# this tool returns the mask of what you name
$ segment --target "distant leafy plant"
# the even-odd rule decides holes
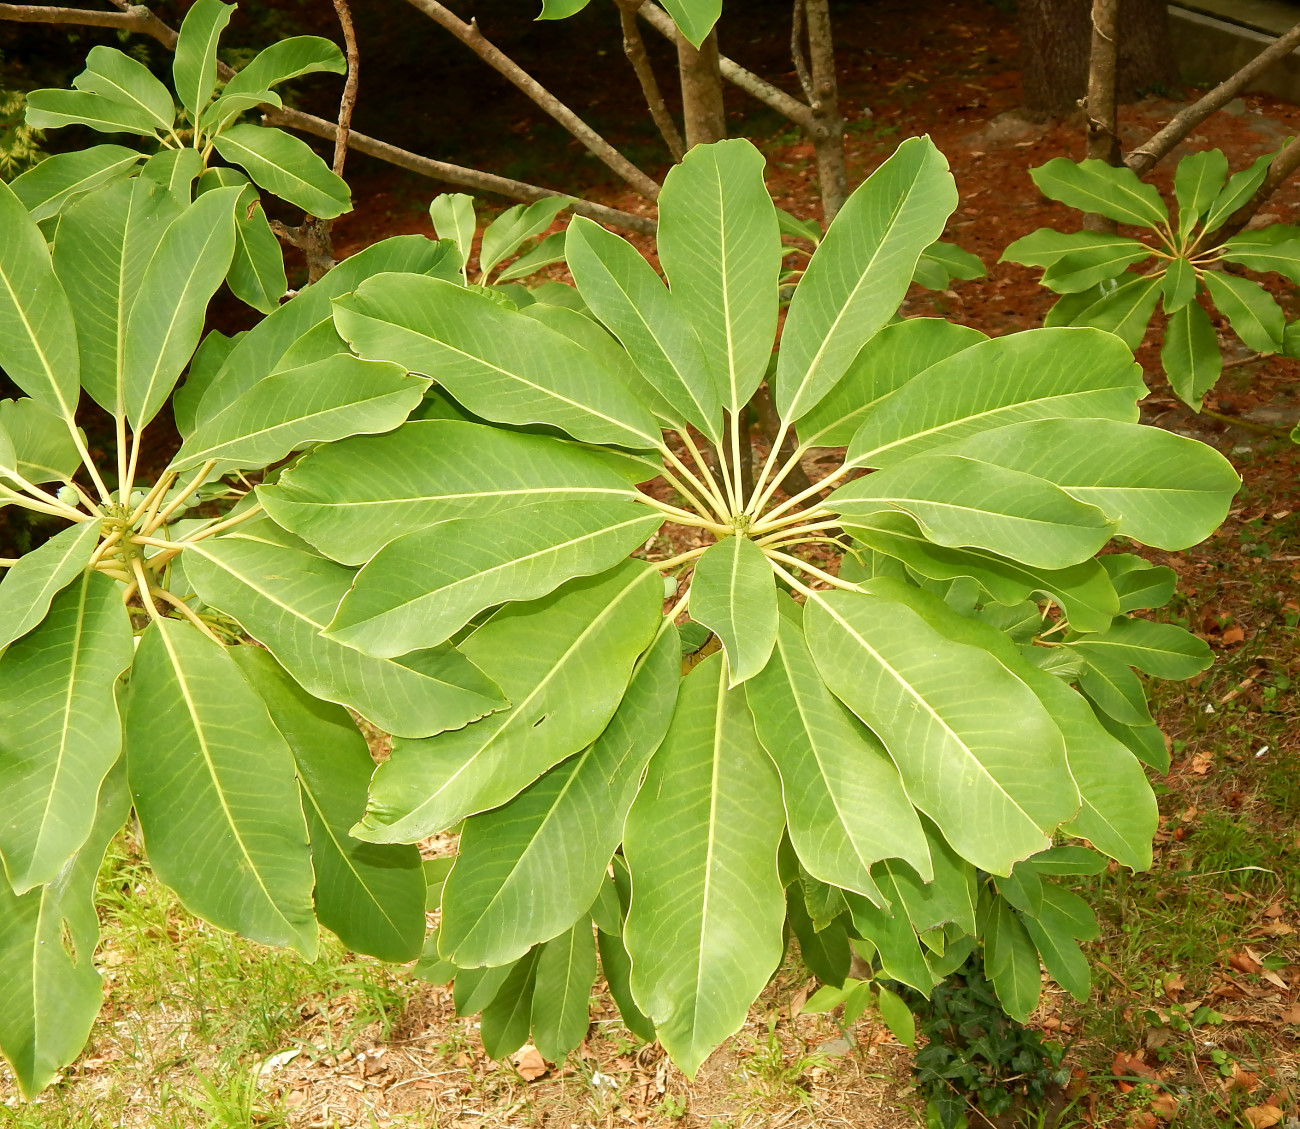
[[[1049,198],[1152,233],[1146,240],[1096,232],[1063,233],[1046,227],[1012,243],[1002,260],[1046,268],[1041,284],[1062,295],[1045,320],[1046,326],[1090,326],[1114,332],[1136,351],[1159,302],[1168,317],[1160,358],[1175,395],[1197,411],[1222,372],[1222,358],[1214,327],[1197,297],[1204,294],[1249,348],[1263,354],[1300,352],[1300,339],[1271,295],[1260,284],[1221,269],[1226,262],[1258,271],[1276,272],[1300,284],[1300,227],[1275,224],[1220,240],[1214,235],[1262,184],[1274,155],[1269,153],[1229,178],[1227,159],[1220,150],[1209,150],[1184,157],[1175,174],[1178,226],[1173,228],[1167,206],[1154,186],[1139,180],[1133,170],[1092,159],[1077,163],[1059,157],[1030,172],[1037,186]],[[1153,258],[1156,262],[1140,274],[1134,269]]]
[[[0,84],[0,180],[11,180],[36,164],[47,155],[41,150],[42,132],[28,125],[24,120],[26,101],[25,95],[20,91],[8,89]]]
[[[531,300],[521,286],[502,289],[504,284],[532,275],[544,267],[564,260],[565,232],[556,232],[540,240],[507,266],[498,270],[504,260],[517,253],[522,246],[543,233],[572,201],[568,197],[558,196],[526,204],[518,204],[507,209],[483,229],[475,286],[494,286],[493,273],[497,291],[528,305]],[[428,209],[437,237],[452,242],[460,259],[462,281],[469,285],[468,266],[473,257],[472,246],[477,224],[473,197],[462,193],[445,193],[434,198]]]
[[[175,195],[188,194],[196,181],[199,194],[220,187],[242,187],[236,215],[236,245],[227,281],[237,297],[266,314],[274,310],[287,289],[281,250],[258,199],[255,185],[321,218],[334,218],[351,208],[349,188],[304,142],[278,129],[240,121],[244,114],[264,104],[280,107],[281,100],[271,87],[312,72],[346,73],[346,62],[335,43],[313,35],[289,38],[264,49],[218,91],[217,43],[236,6],[213,0],[195,0],[181,26],[173,64],[174,88],[182,106],[178,112],[171,93],[143,63],[112,47],[96,46],[88,53],[85,70],[73,80],[74,90],[40,89],[27,94],[26,125],[46,130],[77,124],[105,133],[131,133],[161,146],[153,156],[118,145],[102,145],[48,157],[12,182],[11,188],[33,217],[52,231],[57,216],[76,199],[98,187],[140,173],[165,185]],[[229,164],[213,167],[214,154]]]
[[[582,1041],[598,946],[613,993],[633,1031],[655,1035],[688,1072],[737,1027],[780,959],[787,921],[819,976],[841,988],[855,940],[889,977],[927,992],[980,942],[1007,1012],[1025,1017],[1039,998],[1039,957],[1072,993],[1087,994],[1088,968],[1076,942],[1094,928],[1086,906],[1042,877],[1098,867],[1101,856],[1052,841],[1059,829],[1138,869],[1149,865],[1156,806],[1138,757],[1163,765],[1165,748],[1130,664],[1162,677],[1189,677],[1210,664],[1208,647],[1180,629],[1127,615],[1169,599],[1174,575],[1128,554],[1093,556],[1114,534],[1168,548],[1197,542],[1221,520],[1239,479],[1211,448],[1135,422],[1144,387],[1129,350],[1110,333],[1049,328],[997,339],[929,318],[893,323],[896,309],[957,199],[947,164],[927,139],[910,140],[860,187],[821,240],[791,299],[773,379],[782,435],[798,434],[796,456],[773,455],[743,490],[738,419],[768,370],[778,321],[782,244],[759,153],[743,140],[696,148],[668,175],[660,200],[658,250],[670,287],[631,245],[581,217],[570,222],[563,250],[577,290],[523,306],[457,279],[376,276],[334,302],[334,329],[357,353],[437,380],[416,419],[386,436],[345,441],[303,458],[258,494],[269,515],[317,553],[357,571],[322,636],[386,658],[450,641],[500,685],[512,708],[430,738],[396,740],[354,834],[373,843],[408,843],[460,826],[459,854],[430,887],[442,921],[417,969],[454,985],[460,1013],[481,1011],[484,1047],[499,1058],[529,1039],[554,1059]],[[848,446],[843,463],[813,488],[782,499],[781,484],[806,450]],[[651,565],[636,556],[669,525],[680,551]],[[206,603],[229,599],[207,567],[190,574]],[[278,550],[263,567],[292,574],[298,567]]]

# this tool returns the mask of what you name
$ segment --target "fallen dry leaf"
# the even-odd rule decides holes
[[[1294,1004],[1281,1012],[1279,1018],[1282,1023],[1290,1025],[1300,1025],[1300,1004]]]
[[[1238,1063],[1232,1063],[1232,1075],[1229,1081],[1229,1087],[1246,1092],[1254,1091],[1262,1082],[1258,1075],[1243,1069]]]
[[[1268,1129],[1281,1123],[1283,1119],[1283,1111],[1276,1106],[1271,1105],[1252,1106],[1243,1110],[1243,1116],[1252,1129]]]
[[[1274,902],[1263,911],[1263,916],[1276,919],[1283,916],[1283,909],[1280,902]]]
[[[1117,1076],[1155,1080],[1159,1078],[1158,1072],[1146,1063],[1141,1057],[1120,1052],[1115,1055],[1112,1066],[1112,1073]]]
[[[1260,961],[1251,955],[1249,951],[1230,953],[1228,957],[1229,965],[1241,972],[1248,974],[1257,974],[1262,971],[1263,966]]]
[[[1221,642],[1225,645],[1233,645],[1238,644],[1244,641],[1245,635],[1244,630],[1239,626],[1232,626],[1223,631],[1221,638]]]
[[[1185,990],[1186,985],[1185,978],[1180,974],[1175,974],[1166,977],[1164,981],[1163,990],[1166,996],[1172,999],[1179,993]]]
[[[1263,979],[1285,991],[1289,991],[1289,986],[1285,980],[1276,972],[1271,970],[1266,970],[1261,973]]]
[[[530,1044],[525,1044],[511,1057],[521,1077],[526,1081],[534,1081],[547,1073],[548,1069],[546,1062],[536,1047]]]
[[[1251,936],[1256,938],[1267,937],[1289,936],[1295,933],[1294,927],[1287,923],[1279,921],[1270,921],[1255,931]]]
[[[1151,1102],[1151,1109],[1161,1120],[1170,1121],[1175,1117],[1179,1103],[1178,1099],[1173,1095],[1167,1092],[1162,1092],[1154,1097]]]
[[[1204,775],[1208,773],[1213,763],[1210,758],[1200,754],[1196,754],[1192,757],[1189,768],[1192,773],[1199,775]]]

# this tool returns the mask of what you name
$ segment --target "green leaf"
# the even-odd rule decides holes
[[[799,942],[799,954],[803,964],[824,984],[837,986],[844,985],[851,965],[851,952],[846,929],[842,921],[836,920],[825,924],[822,929],[817,930],[805,904],[802,882],[794,882],[786,891],[787,924]]]
[[[950,923],[971,934],[975,929],[975,908],[978,894],[974,867],[956,854],[928,820],[923,824],[933,866],[933,880],[925,881],[908,865],[893,858],[879,863],[875,870],[883,888],[888,888],[890,901],[895,911],[903,910],[916,933],[922,934]]]
[[[1126,726],[1142,727],[1152,722],[1142,683],[1129,667],[1108,653],[1090,654],[1088,664],[1078,677],[1079,688],[1106,714]]]
[[[217,134],[230,126],[241,114],[263,105],[269,105],[277,109],[282,108],[283,104],[282,99],[275,93],[266,89],[245,93],[224,93],[208,105],[201,115],[199,121],[200,132],[211,136]]]
[[[661,514],[631,501],[542,502],[493,516],[454,519],[389,542],[358,574],[324,634],[328,637],[371,654],[390,657],[445,641],[482,610],[504,602],[538,599],[574,577],[597,574],[613,567],[644,543],[663,524]]]
[[[1126,725],[1112,718],[1094,704],[1094,715],[1105,730],[1123,744],[1140,762],[1153,768],[1161,774],[1166,774],[1170,766],[1170,756],[1165,737],[1155,722],[1149,719],[1138,725]]]
[[[1098,559],[1110,576],[1120,600],[1120,612],[1125,613],[1164,606],[1172,596],[1177,582],[1177,574],[1166,566],[1156,566],[1133,554],[1108,554]]]
[[[937,239],[957,202],[957,192],[946,160],[927,136],[906,140],[850,197],[813,255],[793,297],[785,325],[776,376],[775,400],[784,420],[795,420],[812,409],[840,380],[865,343],[893,317],[912,279],[920,255]]]
[[[235,9],[235,4],[225,5],[216,0],[194,0],[181,25],[173,63],[173,74],[176,91],[192,122],[197,122],[201,111],[213,94],[217,78],[217,47],[219,39]]]
[[[502,986],[521,962],[491,968],[462,969],[457,973],[454,986],[454,999],[456,1015],[462,1016],[481,1011],[498,995]],[[535,948],[522,962],[528,962],[536,957]]]
[[[465,964],[497,964],[518,958],[532,945],[554,936],[583,915],[603,886],[609,861],[622,839],[625,817],[641,782],[643,768],[667,731],[680,681],[679,638],[670,625],[640,660],[616,713],[599,737],[578,755],[555,766],[501,807],[470,817],[462,828],[457,859],[443,892],[440,949],[447,958]]]
[[[721,0],[664,0],[663,6],[670,14],[679,30],[696,48],[700,48],[720,16],[722,4]]]
[[[485,1052],[494,1059],[503,1060],[524,1044],[528,1037],[534,993],[534,977],[543,950],[539,947],[512,968],[495,999],[483,1009],[481,1032]]]
[[[631,961],[621,936],[599,932],[597,937],[601,969],[625,1027],[637,1038],[650,1043],[656,1038],[653,1022],[641,1012],[632,998],[630,986]]]
[[[879,403],[918,374],[988,338],[977,330],[936,318],[913,318],[887,325],[871,338],[849,365],[843,377],[811,410],[801,417],[797,430],[804,446],[830,447],[847,445],[861,424]]]
[[[437,238],[453,243],[460,259],[460,275],[462,282],[468,284],[467,265],[472,253],[472,247],[476,226],[474,197],[463,193],[444,193],[434,197],[429,206],[429,215]]]
[[[315,283],[305,287],[240,338],[223,363],[218,374],[192,393],[187,383],[174,397],[179,410],[201,423],[234,401],[253,385],[285,363],[293,348],[312,330],[331,318],[332,298],[354,289],[365,278],[384,271],[437,272],[456,278],[451,246],[447,242],[435,243],[420,235],[387,238],[342,261]]]
[[[297,36],[284,39],[263,49],[226,84],[223,94],[255,93],[308,73],[326,72],[346,75],[347,65],[344,56],[336,44],[325,38],[314,36]]]
[[[172,413],[178,431],[182,437],[188,437],[195,429],[194,411],[203,392],[212,383],[228,356],[243,336],[242,332],[229,337],[216,330],[210,330],[203,338],[188,367],[185,381],[172,397]]]
[[[1213,231],[1224,224],[1234,212],[1250,199],[1265,179],[1276,153],[1267,153],[1255,160],[1250,167],[1233,174],[1215,198],[1206,215],[1204,225],[1206,231]]]
[[[1043,883],[1035,870],[1023,864],[1017,864],[1010,876],[995,878],[995,885],[999,895],[1015,908],[1023,913],[1036,915],[1043,911]]]
[[[26,97],[25,122],[34,129],[52,129],[81,124],[102,133],[129,133],[151,138],[156,137],[155,119],[148,110],[135,105],[128,105],[89,91],[57,89],[31,90]]]
[[[734,688],[758,673],[767,663],[775,644],[778,620],[775,577],[762,550],[749,538],[737,535],[717,542],[709,548],[697,562],[690,589],[690,610],[692,618],[717,634],[726,652],[729,688]]]
[[[781,960],[784,898],[775,860],[784,822],[779,779],[756,737],[743,692],[726,688],[726,665],[718,653],[699,663],[683,683],[668,735],[648,767],[646,780],[628,816],[623,849],[632,875],[633,896],[624,938],[632,958],[632,991],[639,1006],[654,1020],[659,1041],[688,1076],[693,1076],[714,1046],[740,1028],[750,1007]]]
[[[1077,163],[1060,156],[1033,170],[1030,174],[1038,188],[1049,197],[1081,211],[1100,214],[1116,221],[1155,229],[1168,222],[1168,211],[1156,188],[1140,181],[1134,171],[1124,166],[1114,167],[1101,160],[1091,159]]]
[[[127,819],[131,802],[121,770],[110,773],[100,792],[93,827],[83,846],[51,882],[18,897],[0,882],[0,971],[6,986],[6,1006],[0,1010],[0,1048],[15,1074],[22,1094],[30,1099],[53,1081],[58,1071],[76,1058],[86,1042],[103,1000],[103,981],[93,959],[99,939],[99,923],[94,901],[96,881],[107,847]]]
[[[203,173],[203,155],[192,148],[179,149],[164,149],[150,157],[140,169],[141,177],[150,179],[166,188],[179,204],[186,205],[192,202],[193,184]],[[237,176],[234,170],[224,170]]]
[[[590,1022],[589,1002],[597,971],[595,940],[591,920],[584,915],[571,929],[544,944],[537,962],[531,1010],[531,1025],[534,1042],[543,1059],[559,1063],[585,1040]]]
[[[388,541],[447,520],[472,514],[478,520],[528,503],[633,499],[638,495],[625,478],[592,451],[545,436],[514,433],[452,419],[409,422],[388,436],[345,440],[313,452],[284,473],[275,485],[259,487],[259,499],[274,519],[333,558],[348,564],[364,564]]]
[[[105,144],[43,158],[36,166],[10,182],[9,188],[30,213],[33,221],[40,222],[56,215],[72,200],[84,193],[129,175],[145,154],[121,146]]]
[[[1044,478],[961,455],[938,452],[916,456],[836,489],[826,501],[826,506],[850,520],[893,508],[911,515],[929,539],[945,546],[982,548],[1038,568],[1061,569],[1076,565],[1094,555],[1116,531],[1115,524],[1098,507],[1082,502]]]
[[[945,452],[984,460],[1052,482],[1079,501],[1091,504],[1119,523],[1118,532],[1142,543],[1177,551],[1205,540],[1223,520],[1241,481],[1227,460],[1210,446],[1154,427],[1112,420],[1084,419],[1046,419],[1016,424],[976,435],[950,447]]]
[[[853,924],[858,933],[876,948],[884,976],[907,984],[927,995],[936,982],[922,953],[918,937],[900,903],[892,913],[874,905],[861,896],[850,893],[845,895],[851,908]],[[892,901],[899,896],[888,871],[881,871],[880,878],[882,893]]]
[[[1174,180],[1175,193],[1179,206],[1179,232],[1185,236],[1191,232],[1200,218],[1206,213],[1222,189],[1228,174],[1228,161],[1222,150],[1214,149],[1191,154],[1179,161]]]
[[[504,706],[505,701],[491,680],[450,645],[414,653],[397,660],[375,658],[320,636],[353,578],[350,570],[300,550],[225,536],[196,542],[186,549],[185,574],[204,602],[233,616],[253,638],[265,645],[300,685],[314,695],[355,709],[385,732],[416,738],[460,727]]]
[[[231,186],[203,194],[168,226],[142,273],[127,320],[121,362],[123,398],[128,420],[136,431],[152,420],[165,402],[201,337],[208,302],[225,277],[234,253],[234,211],[241,189]]]
[[[387,432],[400,425],[421,400],[428,381],[408,375],[400,366],[383,362],[366,361],[341,353],[299,368],[278,372],[255,385],[243,397],[199,426],[173,458],[171,469],[186,470],[215,459],[220,470],[266,466],[309,444],[334,441],[354,435]]]
[[[498,684],[512,706],[476,724],[421,741],[395,741],[392,757],[375,772],[367,815],[352,833],[372,842],[413,842],[453,825],[466,816],[506,803],[547,769],[591,743],[607,725],[627,689],[634,661],[653,639],[661,613],[662,583],[658,573],[641,562],[629,561],[599,576],[574,580],[539,601],[508,605],[460,644],[462,655]]]
[[[6,819],[0,826],[0,855],[13,891],[19,895],[54,878],[90,835],[101,783],[121,752],[121,727],[113,685],[134,655],[130,625],[117,585],[99,573],[84,573],[55,598],[43,623],[0,655],[0,790],[6,798]]]
[[[781,235],[811,243],[814,249],[821,241],[824,235],[821,223],[813,218],[801,219],[778,207],[776,211]]]
[[[1059,328],[1028,331],[980,342],[934,365],[912,379],[869,414],[851,442],[847,458],[857,466],[886,467],[912,455],[991,428],[1030,419],[1106,417],[1136,422],[1138,415],[1136,401],[1147,394],[1131,352],[1109,334],[1077,329]]]
[[[1021,922],[1036,947],[1049,974],[1079,1002],[1086,1001],[1090,992],[1091,978],[1087,959],[1064,927],[1061,914],[1048,904],[1040,915],[1022,917]]]
[[[1053,228],[1041,228],[1009,244],[999,261],[1048,268],[1055,266],[1061,259],[1083,252],[1115,250],[1119,248],[1130,248],[1135,241],[1118,235],[1084,231],[1068,233],[1060,232]]]
[[[6,570],[0,582],[0,648],[5,647],[37,626],[45,617],[56,594],[73,580],[87,565],[99,539],[99,523],[88,520],[60,531]]]
[[[995,899],[990,910],[984,933],[984,960],[986,972],[993,984],[999,1000],[1007,1014],[1023,1024],[1038,1003],[1041,987],[1038,953],[1018,915],[1003,900]]]
[[[1043,890],[1046,912],[1053,913],[1063,932],[1079,941],[1091,941],[1099,938],[1100,933],[1093,910],[1082,898],[1053,883],[1045,883]]]
[[[936,241],[924,250],[919,258],[913,280],[929,289],[941,290],[948,288],[954,278],[966,280],[984,277],[987,273],[981,258],[954,244]]]
[[[253,181],[266,190],[322,219],[334,218],[352,208],[350,191],[345,181],[332,172],[306,143],[278,129],[243,123],[225,130],[213,139],[213,145],[222,158],[244,169]]]
[[[126,714],[125,741],[132,799],[139,818],[150,863],[158,878],[175,891],[186,908],[213,924],[262,943],[292,947],[311,960],[316,952],[318,930],[311,900],[314,878],[292,754],[263,704],[224,649],[187,623],[165,618],[153,622],[141,637],[133,668]]]
[[[542,0],[542,9],[537,19],[562,19],[581,11],[590,0]]]
[[[1051,848],[1026,861],[1025,866],[1031,867],[1041,875],[1062,876],[1096,876],[1105,871],[1107,865],[1104,856],[1087,848],[1071,845],[1066,845]]]
[[[39,401],[25,397],[15,400],[0,400],[0,429],[8,435],[16,460],[18,473],[33,484],[70,479],[81,464],[80,457],[65,421]]]
[[[275,311],[288,288],[280,244],[270,227],[265,211],[250,186],[240,198],[235,213],[235,247],[227,282],[235,296],[261,313],[269,314]]]
[[[913,571],[934,580],[950,580],[964,576],[972,577],[998,603],[1012,606],[1040,592],[1049,596],[1064,607],[1075,631],[1103,631],[1120,611],[1118,597],[1103,567],[1093,559],[1061,570],[1034,569],[1004,557],[981,550],[948,548],[930,543],[913,519],[902,513],[883,512],[846,522],[853,537],[874,549],[902,561]]]
[[[1222,247],[1224,260],[1238,263],[1253,270],[1263,272],[1272,271],[1280,274],[1294,282],[1300,282],[1300,239],[1290,238],[1266,246],[1234,240],[1227,241]]]
[[[1214,660],[1208,644],[1189,632],[1173,624],[1154,622],[1139,618],[1124,617],[1115,620],[1105,633],[1067,644],[1088,655],[1090,662],[1094,656],[1105,652],[1126,665],[1133,666],[1152,676],[1164,679],[1184,680],[1209,668]]]
[[[129,318],[145,272],[158,253],[160,243],[170,223],[184,210],[170,192],[152,179],[143,176],[113,183],[83,196],[63,213],[53,255],[54,270],[70,300],[79,348],[81,384],[93,399],[110,413],[124,414],[122,378]]]
[[[984,650],[946,639],[908,607],[869,591],[859,594],[831,593],[811,602],[805,613],[805,626],[813,655],[828,687],[878,734],[898,766],[910,800],[936,822],[945,837],[962,856],[991,873],[1007,873],[1014,862],[1049,846],[1048,832],[1077,811],[1077,795],[1068,785],[1064,740],[1034,694]],[[1018,719],[1014,735],[1005,722],[1011,717]]]
[[[1197,281],[1195,269],[1187,258],[1178,257],[1170,263],[1162,280],[1163,307],[1167,314],[1174,314],[1194,300],[1197,288]]]
[[[1213,303],[1228,319],[1234,331],[1250,348],[1262,353],[1276,353],[1281,351],[1286,317],[1281,308],[1268,292],[1255,282],[1221,271],[1209,270],[1202,275]]]
[[[682,309],[635,247],[583,217],[575,217],[567,229],[565,255],[580,293],[595,314],[623,344],[646,380],[683,419],[693,424],[716,443],[721,435],[721,400],[694,329]]]
[[[659,200],[658,254],[679,309],[695,329],[726,409],[736,416],[760,384],[768,365],[777,325],[778,291],[775,285],[783,256],[775,209],[763,181],[764,157],[750,142],[739,139],[694,147],[666,176]],[[687,0],[688,8],[701,0]],[[704,0],[711,6],[719,0]]]
[[[146,113],[152,119],[154,128],[166,132],[171,130],[176,115],[171,93],[144,64],[114,48],[99,45],[92,48],[87,56],[85,70],[72,81],[78,90],[91,92]]]
[[[1070,253],[1060,258],[1043,273],[1041,284],[1058,293],[1075,293],[1085,291],[1105,280],[1115,278],[1129,267],[1151,256],[1151,248],[1136,240],[1117,238],[1113,243]]]
[[[566,231],[559,231],[547,236],[533,248],[519,257],[497,276],[497,283],[528,276],[548,265],[565,261]]]
[[[411,846],[364,844],[348,836],[348,829],[364,812],[368,782],[374,767],[366,742],[345,710],[304,693],[263,648],[237,645],[228,651],[267,707],[272,720],[293,753],[309,835],[315,880],[314,901],[319,922],[337,933],[349,950],[392,962],[412,961],[420,952],[425,932],[426,883],[418,850]]]
[[[1076,326],[1089,326],[1115,334],[1134,352],[1141,344],[1161,294],[1161,279],[1153,277],[1133,277],[1121,282],[1116,288],[1106,293],[1073,317],[1072,324]]]
[[[932,874],[929,850],[919,821],[892,761],[874,734],[832,696],[818,672],[803,635],[801,607],[786,597],[779,597],[780,621],[775,650],[768,665],[748,683],[747,696],[759,738],[779,770],[792,842],[804,867],[820,880],[881,900],[881,895],[869,871],[874,862],[890,857],[905,859],[928,879]]]
[[[484,229],[479,254],[480,281],[485,280],[502,260],[515,252],[524,241],[545,231],[554,221],[556,216],[572,202],[570,197],[559,196],[547,198],[530,204],[519,204],[507,209]]]
[[[659,430],[649,410],[585,349],[543,324],[458,285],[422,276],[389,274],[365,281],[353,296],[335,302],[335,321],[341,335],[364,357],[398,362],[410,371],[432,376],[471,412],[486,419],[513,424],[549,423],[580,440],[644,449],[659,445]]]
[[[0,369],[26,393],[71,422],[79,396],[77,337],[69,301],[53,270],[49,250],[35,222],[13,191],[0,181],[0,229],[6,233],[0,248]]]
[[[915,1047],[915,1020],[910,1008],[898,995],[881,985],[877,985],[877,1006],[884,1023],[899,1042],[910,1048]]]

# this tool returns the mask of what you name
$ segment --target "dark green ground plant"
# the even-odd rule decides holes
[[[1229,178],[1227,159],[1220,150],[1209,150],[1185,156],[1174,175],[1179,220],[1175,229],[1161,194],[1126,167],[1113,167],[1098,159],[1077,163],[1059,157],[1030,172],[1042,193],[1077,209],[1143,230],[1143,238],[1091,231],[1064,233],[1045,227],[1011,244],[1002,260],[1045,268],[1041,284],[1062,295],[1045,320],[1047,326],[1092,326],[1116,333],[1134,350],[1140,345],[1158,303],[1168,318],[1160,357],[1175,395],[1197,411],[1224,367],[1216,332],[1201,298],[1226,318],[1239,339],[1258,355],[1290,353],[1297,347],[1280,306],[1260,284],[1223,268],[1229,264],[1259,272],[1275,272],[1300,283],[1300,228],[1279,223],[1223,237],[1216,234],[1254,194],[1266,177],[1275,154],[1267,154]]]

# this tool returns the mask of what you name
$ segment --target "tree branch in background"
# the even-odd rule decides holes
[[[598,158],[648,200],[656,200],[660,185],[632,163],[550,92],[483,36],[475,21],[464,22],[437,0],[407,0],[410,4],[453,34],[557,121]]]
[[[794,0],[792,8],[791,54],[795,70],[806,100],[810,104],[816,100],[811,74],[804,56],[802,43],[805,8],[805,0]]]
[[[674,26],[673,40],[677,50],[686,150],[700,144],[709,144],[726,138],[727,134],[722,89],[716,28],[711,31],[698,49]]]
[[[636,18],[636,12],[643,0],[615,0],[619,9],[625,54],[634,69],[653,120],[668,148],[674,164],[680,162],[685,152],[682,136],[665,104],[644,45]]]
[[[1143,144],[1134,149],[1124,162],[1141,177],[1161,160],[1197,126],[1239,94],[1257,77],[1275,63],[1300,46],[1300,23],[1298,23],[1243,67],[1196,102],[1180,111],[1171,121]]]
[[[1262,206],[1282,185],[1300,165],[1300,138],[1296,138],[1280,151],[1271,163],[1266,177],[1254,194],[1245,204],[1231,215],[1225,224],[1213,233],[1214,244],[1218,245],[1242,231]]]
[[[1092,28],[1087,90],[1083,104],[1086,115],[1086,154],[1088,159],[1097,159],[1113,166],[1121,165],[1121,151],[1116,128],[1116,108],[1118,0],[1092,0],[1091,13]],[[1083,220],[1083,228],[1088,231],[1115,233],[1117,226],[1114,220],[1097,213],[1086,213]]]
[[[569,194],[422,156],[349,130],[346,147],[430,178],[529,202],[562,195],[572,200],[569,210],[597,221],[642,234],[653,235],[657,226],[653,219],[579,199],[572,198]],[[149,35],[173,51],[178,34],[145,8],[136,6],[128,13],[107,13],[90,10],[0,3],[0,21],[47,23],[110,27]],[[300,111],[264,107],[263,120],[268,124],[285,127],[336,142],[338,125]],[[220,79],[227,80],[236,72],[218,59],[217,68]]]
[[[824,222],[829,224],[842,206],[847,196],[847,174],[845,165],[844,142],[845,123],[838,104],[837,78],[828,0],[796,0],[796,5],[805,9],[811,73],[812,94],[809,106],[814,124],[809,133],[818,163]]]

